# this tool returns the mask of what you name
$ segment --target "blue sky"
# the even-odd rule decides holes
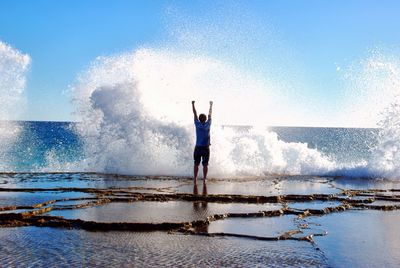
[[[32,62],[26,88],[28,103],[26,111],[20,119],[31,120],[48,120],[67,121],[73,119],[70,98],[65,92],[75,80],[77,75],[84,70],[95,57],[102,55],[108,55],[147,46],[161,46],[174,40],[171,36],[171,28],[187,27],[195,34],[213,27],[237,31],[238,35],[224,44],[222,40],[220,46],[225,48],[226,57],[230,57],[247,67],[256,69],[259,73],[272,76],[277,80],[283,81],[315,102],[324,103],[327,111],[334,111],[340,105],[343,91],[342,74],[337,70],[338,66],[345,67],[366,57],[370,51],[377,48],[398,51],[400,43],[400,19],[398,13],[400,6],[400,1],[339,0],[335,1],[303,0],[295,1],[284,0],[240,1],[123,1],[84,0],[80,1],[36,1],[4,0],[0,2],[0,40],[31,56]]]

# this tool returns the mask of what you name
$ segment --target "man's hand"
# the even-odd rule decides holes
[[[209,121],[211,119],[212,111],[212,109],[213,101],[208,102],[210,103],[210,105],[208,119]]]
[[[194,120],[197,121],[198,119],[197,113],[195,107],[195,101],[192,101],[192,108],[194,116]]]

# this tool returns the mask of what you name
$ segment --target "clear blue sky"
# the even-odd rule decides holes
[[[388,48],[400,46],[400,1],[374,0],[343,0],[331,1],[309,0],[213,1],[144,1],[63,0],[53,1],[1,0],[0,5],[0,40],[31,56],[32,61],[27,87],[28,108],[22,119],[33,120],[71,120],[73,108],[67,95],[62,94],[74,81],[78,73],[84,70],[95,57],[131,50],[139,47],[157,45],[168,39],[168,27],[175,24],[179,26],[180,14],[187,21],[197,22],[196,28],[201,29],[203,23],[219,25],[224,24],[243,11],[250,20],[240,23],[241,16],[235,23],[242,26],[240,39],[246,40],[248,33],[250,41],[257,35],[256,45],[248,45],[246,56],[254,58],[258,68],[263,68],[264,62],[270,62],[264,66],[270,73],[275,71],[277,79],[285,79],[285,75],[281,70],[287,68],[294,68],[302,71],[295,71],[305,88],[303,93],[320,102],[332,103],[327,109],[334,109],[335,98],[339,98],[342,84],[335,64],[346,65],[363,58],[369,50],[377,47]],[[276,48],[271,52],[267,52],[272,41],[263,40],[271,37],[261,31],[259,35],[254,33],[258,26],[265,26],[273,35]],[[276,63],[276,67],[271,72],[271,62]],[[257,27],[251,27],[253,20]],[[282,59],[286,64],[278,63]],[[226,13],[230,16],[220,16]],[[172,17],[169,10],[173,10]]]

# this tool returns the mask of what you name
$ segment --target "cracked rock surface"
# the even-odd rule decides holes
[[[384,264],[395,267],[400,261],[400,237],[398,223],[400,219],[400,183],[396,181],[304,176],[270,176],[265,178],[209,179],[205,185],[201,180],[196,187],[189,178],[173,177],[125,176],[85,173],[1,173],[0,178],[0,238],[4,240],[3,247],[9,248],[0,253],[0,266],[29,266],[33,260],[25,258],[23,252],[11,258],[11,247],[18,246],[24,251],[33,249],[25,244],[27,239],[44,251],[52,251],[54,263],[83,265],[90,258],[96,257],[99,265],[125,265],[124,258],[140,266],[171,265],[194,266],[202,261],[204,265],[216,266],[283,266],[339,266],[350,263],[356,266]],[[110,258],[102,258],[89,248],[96,246],[109,253]],[[34,258],[38,266],[45,266],[46,257],[38,253]],[[57,243],[64,243],[72,249],[63,256],[64,249]],[[88,255],[77,257],[76,247]],[[379,244],[378,249],[375,239],[387,241]],[[354,248],[363,249],[354,254]],[[162,252],[170,256],[157,256]],[[151,248],[149,240],[155,242]],[[128,247],[132,250],[123,254]],[[195,250],[202,253],[193,254]],[[229,247],[235,245],[235,250]]]

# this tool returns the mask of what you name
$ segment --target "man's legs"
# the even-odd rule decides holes
[[[203,165],[203,176],[204,180],[206,180],[208,169],[208,165]]]
[[[206,180],[203,180],[203,189],[202,193],[203,195],[207,195],[207,189]]]
[[[203,175],[204,181],[206,180],[208,171],[208,165],[210,153],[209,147],[205,147],[207,148],[204,148],[203,155],[202,163],[203,167]]]
[[[194,168],[194,183],[197,183],[197,179],[199,167],[200,166],[195,163]]]
[[[199,152],[199,148],[196,146],[194,150],[194,155],[193,153],[194,159],[194,182],[196,185],[197,181],[198,173],[200,161],[201,161],[201,153]]]
[[[194,183],[193,192],[194,195],[198,195],[198,190],[197,183]]]

